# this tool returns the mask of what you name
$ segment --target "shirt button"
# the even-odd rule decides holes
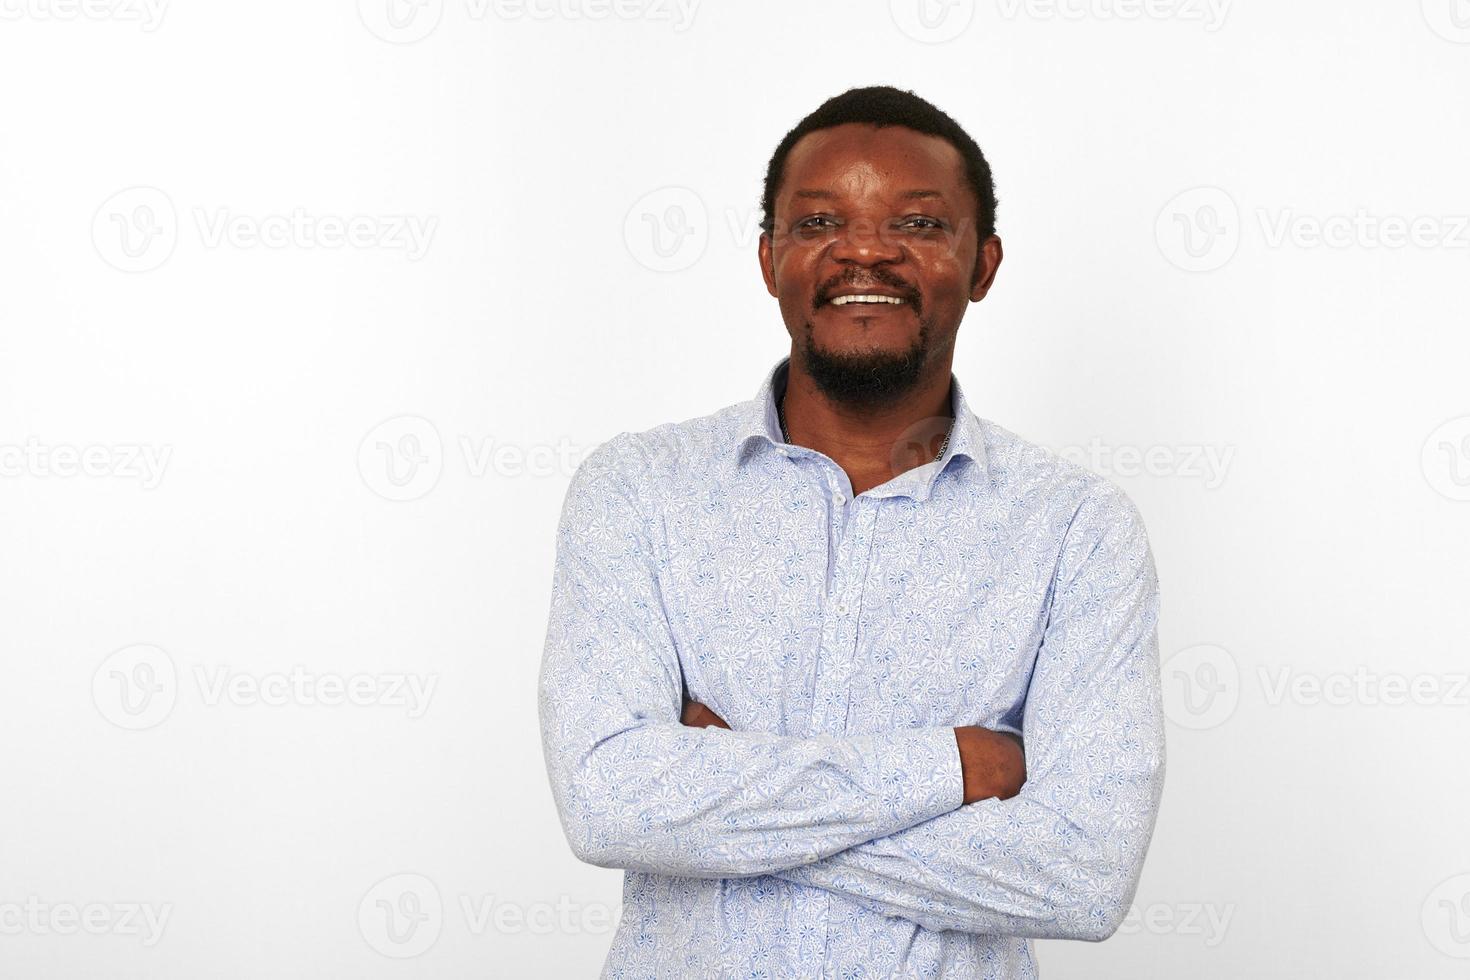
[[[845,501],[843,495],[839,492],[833,492],[832,497],[833,503],[839,506],[843,505]]]
[[[846,615],[848,608],[846,603],[840,603],[837,608],[837,611],[842,615]]]

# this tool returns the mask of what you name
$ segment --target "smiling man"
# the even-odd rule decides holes
[[[824,103],[778,144],[766,176],[759,264],[790,335],[790,350],[765,377],[754,398],[707,416],[614,437],[582,463],[569,486],[558,533],[551,613],[539,684],[541,730],[554,800],[574,854],[599,866],[625,869],[623,914],[604,969],[604,977],[1036,977],[1031,937],[1103,940],[1119,927],[1136,890],[1163,786],[1165,754],[1157,656],[1158,584],[1139,511],[1117,487],[972,412],[951,369],[957,331],[968,305],[986,297],[1002,261],[990,169],[975,142],[947,115],[913,94],[882,87],[851,90]]]

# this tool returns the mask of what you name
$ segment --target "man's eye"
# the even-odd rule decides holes
[[[797,224],[797,228],[803,230],[814,230],[826,226],[831,226],[835,224],[830,217],[822,215],[815,215],[802,220]],[[820,223],[825,223],[825,225],[819,224]]]
[[[931,230],[940,229],[944,227],[943,223],[935,219],[923,216],[913,216],[903,220],[902,225],[905,227],[913,228],[917,230]]]

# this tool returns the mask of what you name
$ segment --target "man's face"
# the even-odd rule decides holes
[[[948,141],[903,128],[848,124],[806,134],[791,148],[775,203],[774,234],[761,236],[760,259],[768,291],[778,299],[783,319],[814,380],[830,397],[853,404],[875,405],[893,401],[917,383],[924,368],[950,351],[968,302],[981,300],[990,286],[1001,257],[999,239],[993,236],[982,246],[976,232],[976,198],[965,179],[963,158]],[[881,297],[876,301],[852,301],[852,296]]]

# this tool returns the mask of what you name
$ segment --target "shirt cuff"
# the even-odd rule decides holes
[[[963,773],[957,740],[952,727],[929,727],[894,732],[883,738],[874,757],[877,781],[882,788],[882,799],[892,818],[910,826],[959,808],[963,803]]]

